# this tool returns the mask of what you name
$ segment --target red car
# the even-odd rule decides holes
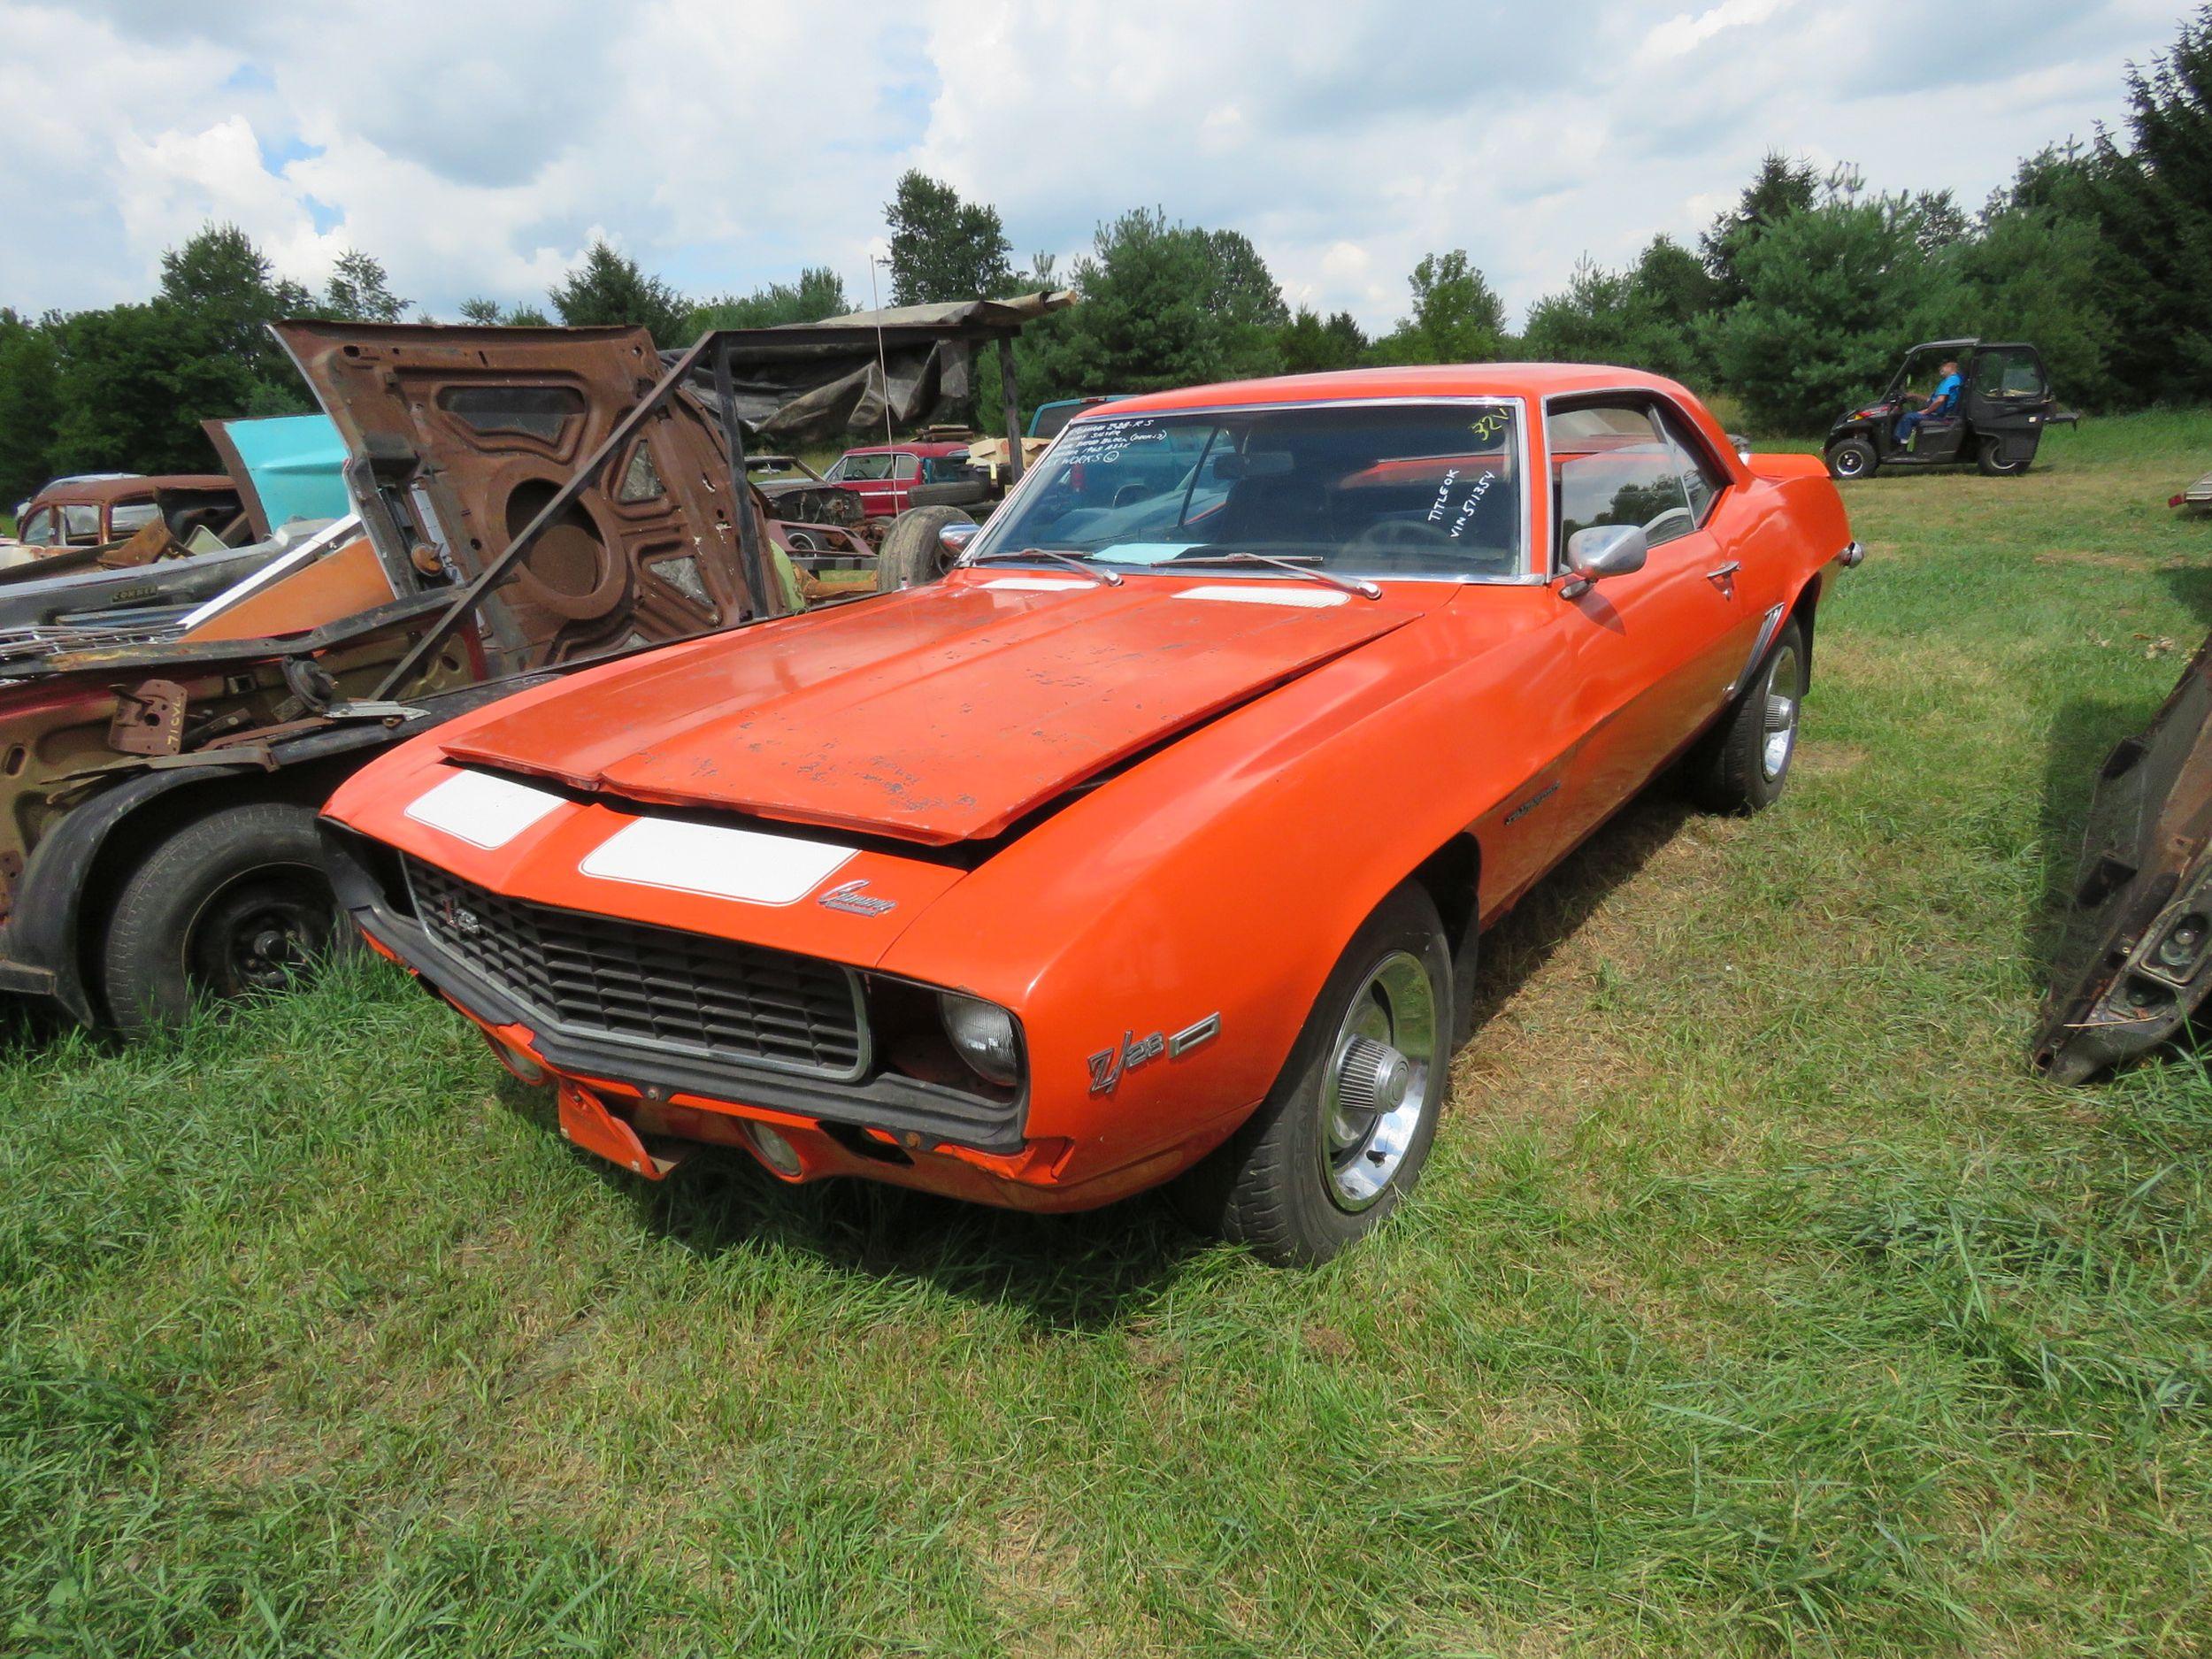
[[[964,459],[969,447],[965,442],[918,442],[900,444],[861,447],[847,450],[823,475],[824,480],[860,495],[867,518],[895,517],[911,506],[911,492],[917,484],[927,482],[932,463],[955,463]]]
[[[1652,777],[1678,760],[1711,808],[1750,812],[1773,803],[1787,782],[1825,585],[1860,554],[1817,456],[1742,456],[1678,384],[1620,368],[1489,365],[1361,372],[1200,388],[1109,403],[1075,419],[941,581],[586,670],[452,720],[356,774],[326,808],[339,890],[369,939],[475,1021],[517,1076],[555,1084],[566,1134],[649,1179],[706,1141],[743,1148],[785,1181],[851,1175],[1037,1211],[1083,1209],[1175,1179],[1187,1211],[1276,1262],[1320,1261],[1371,1229],[1412,1187],[1439,1125],[1451,1052],[1469,1033],[1481,931]]]

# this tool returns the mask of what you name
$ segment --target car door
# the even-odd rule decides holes
[[[1632,524],[1644,529],[1650,548],[1642,569],[1605,578],[1569,600],[1576,619],[1564,634],[1575,663],[1571,691],[1578,729],[1586,733],[1569,776],[1571,814],[1579,831],[1610,811],[1678,752],[1713,711],[1735,668],[1730,654],[1744,626],[1737,564],[1693,504],[1678,453],[1646,399],[1623,397],[1581,401],[1548,412],[1555,570],[1564,571],[1568,546],[1577,531],[1602,525]]]

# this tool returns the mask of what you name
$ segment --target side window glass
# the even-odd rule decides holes
[[[159,510],[153,502],[119,503],[110,510],[110,534],[112,538],[122,539],[131,535],[159,516]]]
[[[73,505],[62,508],[65,541],[73,545],[90,545],[97,543],[100,538],[100,513],[97,506],[89,504]]]
[[[917,476],[918,469],[918,457],[909,454],[902,454],[897,457],[894,476],[897,480],[911,480]]]
[[[56,515],[51,508],[39,510],[30,517],[21,532],[20,538],[25,542],[36,545],[54,545],[57,540],[56,528]]]
[[[1643,407],[1623,405],[1579,409],[1550,416],[1547,425],[1555,517],[1554,557],[1563,564],[1568,541],[1580,530],[1599,526],[1637,525],[1654,548],[1689,534],[1696,527],[1678,452]]]
[[[1708,459],[1671,413],[1662,412],[1659,422],[1676,457],[1689,507],[1696,525],[1703,525],[1725,479]]]

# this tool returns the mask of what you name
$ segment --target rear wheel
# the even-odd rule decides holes
[[[2017,476],[2029,469],[2032,457],[2024,457],[2015,459],[2006,459],[2002,440],[1995,437],[1985,437],[1981,442],[1978,455],[1978,472],[1986,476]]]
[[[1870,477],[1878,470],[1879,463],[1874,446],[1864,438],[1854,436],[1844,439],[1831,446],[1826,452],[1826,464],[1832,477],[1839,480],[1855,480]]]
[[[1361,927],[1333,971],[1270,1097],[1236,1134],[1178,1185],[1177,1200],[1187,1218],[1279,1265],[1309,1265],[1325,1261],[1375,1229],[1412,1188],[1430,1148],[1446,1092],[1454,1013],[1452,960],[1440,918],[1426,890],[1410,882],[1393,891]]]
[[[1746,690],[1692,758],[1692,779],[1696,795],[1709,810],[1745,814],[1763,810],[1780,796],[1793,757],[1802,699],[1809,680],[1803,634],[1793,618],[1783,629]]]
[[[973,522],[972,515],[962,507],[936,505],[913,508],[897,517],[877,553],[878,592],[889,592],[936,581],[949,568],[955,556],[944,548],[941,535],[948,526]]]
[[[103,986],[112,1018],[125,1035],[136,1038],[183,1021],[197,1001],[229,1002],[295,988],[347,938],[324,868],[312,810],[288,803],[260,803],[223,809],[185,826],[157,846],[126,882],[111,918],[103,955]]]

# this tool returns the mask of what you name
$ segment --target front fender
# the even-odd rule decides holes
[[[1064,1137],[1100,1165],[1148,1156],[1250,1111],[1279,1074],[1325,979],[1354,933],[1385,895],[1457,835],[1485,833],[1571,741],[1557,700],[1511,696],[1549,635],[1539,624],[1558,601],[1547,588],[1500,589],[1479,612],[1433,614],[1202,728],[1092,791],[974,871],[919,916],[884,957],[886,971],[986,995],[1021,1014],[1031,1063],[1031,1135]],[[1177,1053],[1175,1038],[1218,1025]]]

